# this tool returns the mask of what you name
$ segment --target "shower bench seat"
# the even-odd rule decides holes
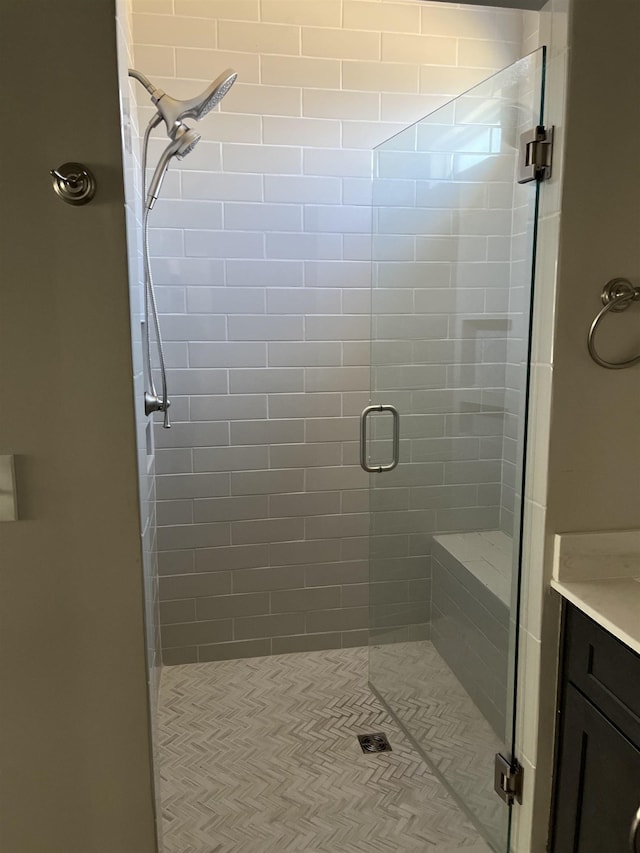
[[[498,736],[503,738],[505,727],[505,710],[507,706],[507,677],[512,566],[512,539],[500,530],[449,534],[434,536],[432,550],[432,591],[431,638],[435,647]]]

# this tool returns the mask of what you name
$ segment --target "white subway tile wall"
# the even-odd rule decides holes
[[[144,411],[144,376],[142,331],[144,278],[143,274],[141,217],[142,211],[141,174],[136,85],[128,75],[128,69],[133,63],[132,0],[116,0],[116,31],[121,112],[128,268],[130,292],[131,342],[136,428],[137,469],[139,485],[139,506],[141,529],[142,580],[144,585],[146,665],[149,702],[150,736],[153,755],[157,838],[162,839],[162,827],[159,797],[158,707],[162,665],[161,630],[162,617],[160,599],[157,548],[157,527],[159,515],[163,513],[162,504],[157,504],[153,431]],[[166,67],[166,48],[159,48],[160,56],[153,50],[148,53],[148,61],[162,73]],[[175,500],[171,509],[165,517],[172,521],[176,514],[189,518],[190,508],[180,507]],[[187,354],[174,350],[170,344],[167,351],[175,364],[181,362]]]
[[[135,66],[173,94],[190,97],[229,65],[240,73],[221,106],[197,127],[204,140],[182,163],[173,162],[151,220],[153,265],[168,352],[174,421],[172,432],[156,430],[162,643],[174,663],[251,653],[274,651],[271,638],[287,637],[287,650],[315,648],[326,645],[365,643],[367,636],[367,477],[357,464],[357,416],[368,400],[371,148],[521,55],[522,12],[457,6],[416,0],[226,0],[133,0]],[[511,223],[503,218],[512,201],[493,172],[490,198],[477,198],[477,207],[491,207],[492,222],[468,209],[459,218],[463,236],[452,255],[450,217],[456,202],[446,184],[431,185],[451,164],[435,145],[428,159],[389,155],[386,195],[395,205],[386,240],[375,243],[388,280],[388,332],[401,329],[415,351],[422,379],[403,370],[397,388],[445,389],[460,378],[461,366],[447,374],[456,328],[446,314],[456,306],[450,286],[459,283],[473,312],[507,311],[501,272],[509,258]],[[393,490],[399,508],[407,498],[406,487],[420,485],[421,500],[412,521],[427,530],[442,494],[428,491],[444,479],[458,506],[478,507],[479,490],[485,489],[481,502],[497,506],[495,448],[486,448],[489,461],[434,463],[425,441],[415,443],[416,471],[406,473]],[[390,535],[380,548],[407,548],[407,577],[427,577],[420,534],[403,531]],[[411,304],[416,283],[428,271],[433,288],[422,304]],[[424,357],[425,322],[439,345]],[[138,92],[142,125],[154,112]],[[457,176],[470,165],[462,151],[453,162]],[[468,264],[457,263],[455,283],[451,263],[464,247]],[[430,437],[426,423],[416,423],[416,438]],[[497,261],[483,272],[473,261]],[[152,159],[163,149],[164,139],[153,144]],[[474,380],[496,386],[494,374]],[[478,166],[471,181],[483,179]],[[413,310],[433,316],[410,317]],[[409,249],[414,264],[404,264]]]
[[[394,138],[375,155],[374,183],[373,258],[389,256],[386,241],[393,240],[393,261],[374,262],[372,380],[376,402],[393,403],[401,413],[400,462],[409,463],[375,479],[370,509],[373,539],[370,627],[378,642],[403,641],[436,635],[442,630],[443,608],[430,581],[439,564],[430,559],[429,533],[502,529],[512,537],[517,476],[517,441],[523,420],[528,331],[523,296],[529,292],[535,191],[514,183],[516,166],[515,149],[507,140],[517,138],[520,122],[533,123],[531,83],[513,85],[516,75],[508,74],[457,100],[453,110],[446,107]],[[410,178],[428,167],[432,152],[447,153],[437,176],[426,182]],[[453,615],[460,608],[456,605],[447,609],[448,630],[460,635],[464,628]],[[463,179],[458,176],[456,159],[462,153],[470,159]],[[371,428],[375,439],[383,438],[376,428],[389,429],[389,420],[375,419]],[[385,459],[385,444],[374,444],[373,458]],[[528,68],[537,68],[536,58],[523,61]],[[457,236],[458,223],[463,222],[463,238]],[[418,255],[434,259],[416,263]]]
[[[134,394],[136,403],[136,430],[142,540],[143,574],[145,589],[145,620],[148,674],[152,712],[155,716],[161,664],[158,573],[156,547],[156,503],[152,430],[144,413],[143,349],[141,332],[143,295],[141,212],[142,208],[138,122],[134,85],[126,71],[133,61],[131,26],[131,0],[117,0],[117,41],[122,130],[125,197],[127,224],[127,249],[129,270]],[[171,357],[178,363],[184,354],[171,349]],[[155,53],[149,56],[152,63],[156,62]]]

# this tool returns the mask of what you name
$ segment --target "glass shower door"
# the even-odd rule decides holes
[[[380,146],[374,155],[372,261],[371,405],[365,421],[364,463],[375,471],[370,478],[370,683],[494,850],[508,851],[510,808],[493,792],[494,754],[513,755],[522,504],[529,364],[530,320],[536,230],[538,183],[517,183],[519,135],[541,123],[544,52],[540,50],[499,73]]]

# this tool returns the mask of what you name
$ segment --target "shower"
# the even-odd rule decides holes
[[[227,93],[237,78],[237,73],[231,69],[227,69],[200,94],[188,100],[177,100],[155,86],[146,76],[134,69],[129,69],[128,74],[142,84],[150,95],[152,103],[158,108],[145,130],[142,151],[142,193],[144,201],[143,222],[143,257],[145,286],[143,338],[148,386],[144,396],[145,413],[148,417],[155,411],[164,412],[163,428],[170,429],[169,408],[171,403],[168,397],[165,362],[156,301],[150,264],[148,229],[149,214],[159,196],[162,184],[171,160],[174,156],[181,160],[192,151],[201,139],[200,135],[184,123],[183,119],[193,118],[198,122],[215,107]],[[159,159],[147,191],[146,175],[149,139],[151,132],[164,120],[170,141]],[[160,396],[154,383],[150,352],[149,319],[150,314],[153,320],[162,385]]]
[[[159,203],[156,287],[163,337],[171,340],[170,414],[180,434],[156,433],[147,516],[151,547],[148,609],[153,660],[163,670],[152,676],[162,768],[161,800],[167,853],[225,842],[235,849],[284,849],[304,839],[304,847],[345,851],[374,839],[380,850],[443,849],[508,850],[511,810],[493,789],[496,759],[503,777],[517,777],[514,746],[516,638],[523,546],[521,525],[529,372],[529,315],[538,203],[537,182],[517,183],[517,138],[541,123],[545,56],[538,50],[519,60],[520,41],[511,47],[516,63],[480,82],[482,73],[452,51],[450,70],[424,70],[433,42],[421,40],[422,26],[443,25],[439,14],[414,6],[415,36],[394,35],[375,22],[371,5],[344,3],[344,33],[300,9],[294,17],[267,2],[259,21],[237,22],[237,9],[198,16],[139,16],[137,38],[157,77],[144,84],[151,104],[140,131],[153,116],[158,137],[146,181],[146,216],[159,196],[183,200]],[[192,158],[175,184],[164,173],[197,142],[195,122],[220,101],[235,77],[205,79],[214,56],[235,56],[247,83],[219,117],[211,158]],[[477,85],[423,118],[445,85],[456,93],[462,78]],[[372,776],[374,755],[357,743],[379,743],[385,734],[391,745]],[[362,62],[364,45],[350,34],[358,23],[380,64]],[[501,24],[519,33],[522,13],[509,10]],[[385,74],[401,61],[408,66],[390,88]],[[458,43],[458,24],[452,22],[450,47]],[[441,810],[446,786],[454,795]]]

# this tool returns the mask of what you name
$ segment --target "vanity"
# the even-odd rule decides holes
[[[632,531],[619,534],[576,534],[569,537],[557,537],[553,587],[565,600],[558,716],[554,807],[550,851],[556,853],[640,853],[640,579],[640,534]]]

